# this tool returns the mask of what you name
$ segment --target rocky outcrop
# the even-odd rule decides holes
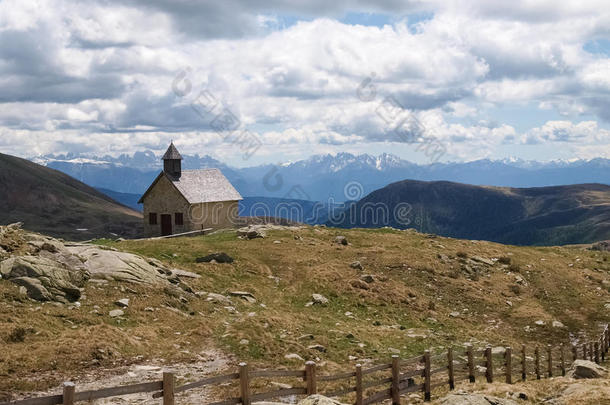
[[[265,231],[266,227],[261,225],[254,225],[238,229],[237,232],[238,237],[245,239],[249,239],[262,238],[266,237],[266,233]]]
[[[82,260],[84,265],[94,279],[103,279],[111,281],[119,281],[136,283],[157,284],[167,282],[167,276],[171,276],[172,272],[159,261],[152,259],[146,259],[134,254],[105,249],[94,245],[73,245],[68,247],[68,250]]]
[[[25,288],[27,294],[30,298],[41,301],[55,301],[64,303],[77,301],[87,280],[92,279],[158,285],[169,287],[175,285],[188,293],[189,288],[180,280],[178,276],[198,277],[198,275],[168,268],[158,260],[145,258],[131,253],[121,252],[98,245],[66,243],[61,240],[22,230],[19,223],[7,226],[0,226],[0,243],[3,247],[0,257],[0,273],[1,277]]]
[[[81,295],[80,288],[82,288],[89,277],[89,273],[81,267],[75,268],[66,268],[60,263],[44,257],[28,256],[21,256],[8,258],[0,263],[0,273],[3,278],[26,288],[28,296],[36,300],[43,301],[74,302],[78,300]]]
[[[602,251],[606,251],[606,252],[610,251],[610,240],[605,240],[607,241],[601,241],[593,245],[590,249],[593,250]]]
[[[607,376],[607,370],[603,367],[593,362],[579,359],[574,361],[574,362],[568,371],[566,376],[578,379],[586,379],[601,378]]]

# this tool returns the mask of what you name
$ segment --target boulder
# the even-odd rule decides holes
[[[352,280],[350,283],[350,285],[354,288],[365,290],[369,290],[371,288],[368,283],[362,280]]]
[[[348,241],[346,237],[340,235],[335,237],[334,242],[335,243],[342,245],[348,245]]]
[[[7,279],[18,285],[25,287],[30,298],[41,301],[75,302],[80,298],[81,294],[80,288],[82,288],[90,275],[87,271],[81,268],[75,269],[69,269],[64,267],[59,263],[47,258],[34,256],[21,256],[8,258],[0,263],[0,273],[3,279]]]
[[[116,310],[112,310],[109,312],[109,316],[114,318],[115,317],[119,317],[124,315],[124,311],[119,309],[114,309]]]
[[[351,269],[352,268],[358,270],[362,270],[364,269],[363,266],[360,261],[355,261],[350,264]]]
[[[601,241],[595,244],[590,248],[591,250],[602,251],[610,251],[610,240],[605,240],[607,241]]]
[[[285,359],[292,360],[304,361],[304,359],[299,355],[295,353],[289,353],[291,354],[286,354],[284,357]]]
[[[376,281],[376,277],[374,275],[368,274],[363,274],[365,275],[361,275],[360,278],[361,280],[367,283],[372,283]]]
[[[0,259],[5,259],[0,262],[0,273],[1,277],[23,287],[30,298],[42,301],[75,302],[79,299],[86,281],[90,280],[98,283],[112,281],[160,285],[164,287],[173,283],[189,293],[190,287],[186,288],[178,276],[201,277],[197,274],[169,268],[156,259],[144,258],[134,254],[121,252],[111,248],[90,244],[66,242],[43,235],[24,231],[17,224],[8,226],[0,226]]]
[[[326,397],[322,395],[316,394],[317,395],[312,395],[299,401],[297,405],[343,405],[342,403],[336,400]]]
[[[93,278],[135,283],[152,284],[164,284],[168,282],[165,276],[172,274],[171,270],[155,260],[148,259],[148,260],[134,254],[103,249],[98,246],[90,245],[76,245],[74,246],[68,246],[68,250],[79,257]]]
[[[327,298],[320,294],[314,293],[312,296],[313,303],[316,304],[325,305],[329,303],[329,301]]]
[[[229,295],[238,297],[250,303],[256,303],[257,301],[253,294],[248,292],[240,291],[231,291],[233,292],[229,292]]]
[[[471,260],[491,266],[495,265],[494,264],[494,261],[491,260],[480,256],[476,256],[476,255],[471,257]]]
[[[196,258],[195,262],[200,263],[205,263],[210,262],[213,260],[217,263],[231,263],[235,260],[232,257],[227,254],[223,252],[217,252],[205,256]]]
[[[207,296],[206,301],[218,303],[231,305],[232,303],[230,299],[220,294],[214,293],[208,293]]]
[[[444,405],[519,405],[516,401],[509,399],[504,399],[491,396],[487,395],[477,394],[472,394],[456,392],[457,393],[450,394],[443,398],[439,400],[439,404]]]
[[[576,379],[586,379],[601,378],[607,376],[607,369],[591,361],[583,360],[578,359],[572,363],[572,365],[566,374],[569,377]]]
[[[116,305],[123,308],[127,308],[129,305],[129,301],[131,301],[127,298],[123,298],[116,301],[115,304]]]
[[[237,232],[238,237],[245,239],[265,238],[266,237],[266,233],[262,226],[250,226],[249,227],[239,228]]]

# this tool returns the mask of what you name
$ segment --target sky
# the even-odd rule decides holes
[[[163,152],[172,139],[183,154],[210,155],[236,167],[293,161],[317,154],[344,152],[378,154],[387,152],[418,163],[512,158],[538,160],[610,158],[610,9],[606,0],[501,1],[477,0],[448,1],[382,0],[376,2],[315,0],[290,2],[250,0],[199,1],[185,0],[78,1],[56,0],[0,0],[0,152],[26,157],[51,154],[115,155],[145,150]]]

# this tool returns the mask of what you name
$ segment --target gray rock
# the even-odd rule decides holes
[[[610,251],[610,240],[605,240],[607,241],[601,241],[595,244],[590,248],[591,250],[604,251]]]
[[[299,401],[297,405],[343,405],[342,403],[336,400],[326,397],[322,395],[316,394],[317,395],[312,395]]]
[[[171,270],[158,261],[153,259],[145,259],[139,256],[129,253],[107,250],[91,245],[77,245],[68,247],[69,251],[75,254],[83,261],[86,268],[90,273],[92,278],[136,283],[151,284],[165,284],[168,280],[163,276],[171,275]]]
[[[570,377],[577,379],[586,379],[601,378],[607,376],[607,369],[593,362],[579,359],[574,362],[566,374],[569,378]]]
[[[218,303],[223,304],[227,304],[232,305],[232,301],[227,297],[223,295],[215,293],[208,293],[207,296],[206,301]]]
[[[350,266],[351,268],[359,270],[363,270],[364,269],[363,266],[360,261],[355,261],[350,264]]]
[[[246,239],[264,238],[266,237],[266,233],[261,226],[250,226],[250,227],[246,227],[238,229],[237,232],[238,237],[240,237]]]
[[[374,275],[368,274],[363,274],[365,275],[361,275],[360,278],[361,280],[366,282],[367,283],[372,283],[376,281],[376,277]]]
[[[81,295],[80,287],[81,289],[90,275],[85,269],[69,269],[64,267],[59,263],[47,258],[34,256],[19,256],[6,259],[0,263],[0,273],[3,279],[7,279],[16,284],[25,287],[30,298],[41,301],[56,301],[64,303],[77,301]]]
[[[116,301],[115,304],[116,305],[123,308],[127,308],[129,305],[129,301],[131,301],[127,298],[123,298]]]
[[[227,254],[223,252],[217,252],[205,256],[196,258],[195,262],[200,263],[205,263],[210,262],[213,260],[217,263],[231,263],[235,260],[232,257]]]
[[[316,350],[322,352],[326,352],[326,348],[322,345],[318,344],[316,344],[308,346],[308,349],[312,350]]]
[[[286,354],[284,357],[289,360],[295,360],[304,361],[304,359],[299,355],[295,353],[289,353],[291,354]]]
[[[238,297],[250,303],[256,303],[257,301],[253,294],[248,292],[240,291],[231,291],[233,292],[229,292],[229,295]]]
[[[181,277],[192,278],[197,279],[202,277],[198,274],[191,272],[179,269],[171,269],[171,277]]]
[[[490,260],[491,259],[484,258],[480,256],[472,256],[472,258],[471,259],[476,262],[482,263],[487,265],[492,266],[494,265],[494,261]]]
[[[109,312],[109,316],[114,318],[115,317],[119,317],[124,315],[124,311],[119,309],[114,309],[116,310],[112,310]]]
[[[444,405],[519,405],[516,401],[509,399],[504,399],[491,396],[487,395],[477,394],[472,394],[456,392],[457,393],[450,394],[443,398],[439,400],[439,404]]]
[[[335,237],[334,242],[341,245],[348,245],[348,241],[346,237],[341,235]]]
[[[316,304],[318,304],[325,305],[329,303],[329,301],[327,298],[320,294],[315,293],[313,294],[312,295],[313,303]]]

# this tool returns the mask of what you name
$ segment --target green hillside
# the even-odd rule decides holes
[[[73,240],[83,240],[95,237],[112,236],[134,237],[139,235],[141,230],[141,214],[116,202],[109,197],[67,175],[23,159],[0,153],[0,225],[19,221],[24,223],[24,228],[55,236]]]
[[[521,245],[557,245],[587,243],[610,238],[610,186],[598,184],[588,184],[533,188],[515,188],[476,186],[442,181],[432,182],[405,180],[387,186],[371,193],[349,207],[337,220],[328,224],[343,227],[380,227],[385,225],[400,228],[414,228],[418,231],[453,237],[482,240]],[[397,217],[396,210],[399,204],[408,204],[405,218]]]

